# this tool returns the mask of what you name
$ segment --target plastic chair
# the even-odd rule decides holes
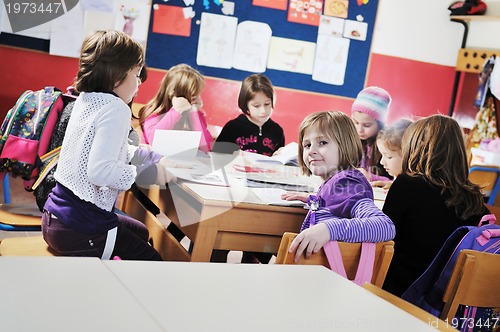
[[[444,321],[436,317],[424,310],[386,291],[379,287],[369,283],[364,283],[363,288],[367,290],[388,302],[394,305],[419,319],[427,323],[433,327],[440,331],[458,331],[452,327],[451,324]]]
[[[330,268],[325,252],[321,250],[317,253],[313,254],[310,258],[306,259],[304,254],[298,262],[294,262],[295,253],[289,253],[288,250],[293,240],[299,234],[295,233],[285,232],[282,238],[275,263],[278,264],[292,264],[315,265],[321,265]],[[385,242],[377,243],[376,248],[375,259],[372,278],[371,282],[375,285],[381,287],[384,282],[388,269],[394,253],[394,241]],[[361,243],[355,243],[339,242],[340,251],[348,279],[352,281],[355,277],[358,266],[361,253]]]
[[[41,231],[41,214],[35,204],[32,206],[17,205],[11,204],[11,197],[9,176],[6,174],[3,181],[4,203],[0,205],[0,231]]]
[[[482,252],[471,250],[462,250],[459,255],[443,298],[445,304],[440,318],[451,322],[456,315],[459,305],[493,308],[500,307],[500,287],[498,287],[498,278],[500,275],[500,254],[495,254]]]
[[[492,205],[494,205],[497,196],[500,189],[500,168],[492,166],[471,166],[469,169],[469,178],[473,172],[482,172],[495,173],[496,176],[487,204]],[[480,182],[476,179],[475,179],[470,180],[474,183]]]

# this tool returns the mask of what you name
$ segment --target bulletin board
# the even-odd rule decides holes
[[[233,68],[223,68],[205,65],[197,63],[197,59],[200,39],[200,28],[202,24],[202,13],[221,15],[237,18],[237,23],[248,21],[265,23],[271,28],[272,34],[276,39],[295,40],[309,44],[318,42],[318,25],[290,22],[288,19],[290,3],[296,4],[297,0],[284,0],[270,1],[276,3],[282,2],[287,9],[283,10],[254,5],[254,2],[264,3],[271,0],[232,0],[234,11],[232,15],[223,14],[227,11],[222,0],[153,0],[147,44],[146,59],[149,67],[168,70],[171,66],[181,63],[186,63],[198,69],[203,75],[240,81],[253,72]],[[345,22],[364,22],[366,29],[363,33],[363,40],[340,37],[342,39],[349,39],[348,52],[346,52],[345,72],[342,84],[325,83],[314,79],[312,74],[278,69],[271,69],[266,66],[263,73],[270,78],[274,86],[355,98],[359,91],[363,89],[370,57],[370,50],[378,0],[346,0],[341,2],[348,6]],[[178,26],[173,23],[162,24],[168,19],[172,20],[171,11],[187,10],[191,11],[192,18],[185,16]],[[320,0],[323,4],[323,11],[332,4],[330,0]],[[337,61],[335,54],[329,54],[328,61]],[[322,56],[322,51],[318,46],[315,50],[316,56]],[[310,2],[314,4],[316,0],[306,0],[302,2]],[[186,20],[191,22],[186,25]]]

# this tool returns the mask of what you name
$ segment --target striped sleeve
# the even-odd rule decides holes
[[[395,227],[390,218],[386,215],[374,204],[373,200],[367,198],[359,201],[352,209],[352,218],[340,218],[333,216],[327,209],[321,209],[316,212],[316,217],[317,223],[325,223],[329,229],[330,235],[330,240],[334,240],[346,242],[381,242],[393,239],[395,235]]]

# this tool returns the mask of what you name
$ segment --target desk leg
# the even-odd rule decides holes
[[[213,227],[212,222],[203,221],[198,224],[198,230],[194,241],[193,250],[191,254],[191,262],[210,262],[210,260],[214,246],[217,235],[217,227]]]

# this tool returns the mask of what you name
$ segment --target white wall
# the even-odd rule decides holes
[[[422,0],[418,1],[402,0],[379,0],[379,4],[372,46],[372,52],[385,55],[455,67],[458,50],[461,46],[463,31],[463,26],[459,23],[451,22],[448,7],[454,0]],[[500,0],[485,0],[488,7],[487,15],[496,15],[499,20],[495,22],[472,22],[470,26],[467,47],[491,48],[500,49]]]

